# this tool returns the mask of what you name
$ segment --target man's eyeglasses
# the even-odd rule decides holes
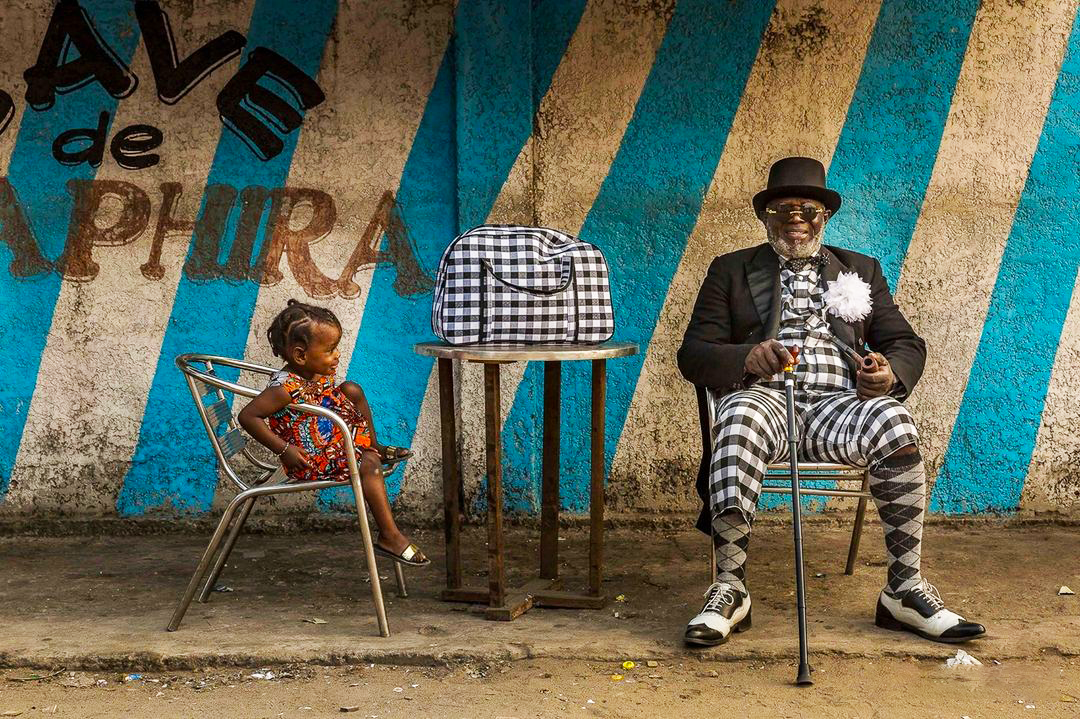
[[[805,222],[813,222],[820,214],[823,215],[825,210],[809,204],[803,205],[780,205],[774,208],[766,208],[765,213],[767,216],[774,217],[782,222],[786,222],[790,221],[795,213],[798,213]]]

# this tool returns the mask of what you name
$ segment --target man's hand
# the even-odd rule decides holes
[[[857,372],[857,384],[856,388],[857,396],[860,400],[866,400],[886,395],[892,388],[896,379],[886,358],[879,353],[873,352],[868,355],[878,363],[875,371],[868,371],[861,369]]]
[[[768,379],[781,371],[787,366],[794,363],[794,359],[785,347],[776,339],[769,339],[753,347],[747,356],[744,365],[745,371],[764,379]]]

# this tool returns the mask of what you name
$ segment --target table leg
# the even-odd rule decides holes
[[[463,574],[460,541],[460,526],[461,522],[457,438],[454,398],[453,360],[440,357],[438,361],[442,442],[442,468],[445,542],[446,550],[446,589],[461,589]]]
[[[500,407],[500,366],[494,363],[485,363],[484,367],[487,483],[488,509],[489,606],[500,607],[505,603],[506,594],[503,549],[502,514],[502,486],[501,447],[499,427]]]
[[[601,592],[603,549],[604,489],[605,459],[606,359],[592,360],[591,435],[590,519],[590,550],[589,593],[593,596],[600,596]]]
[[[560,489],[559,484],[560,460],[561,367],[561,361],[548,361],[544,363],[543,412],[542,487],[542,505],[540,551],[540,577],[546,579],[557,579],[559,562],[558,551],[558,528],[560,505]]]

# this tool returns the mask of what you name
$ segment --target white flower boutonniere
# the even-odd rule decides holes
[[[861,321],[870,313],[872,305],[871,296],[871,288],[867,283],[861,280],[856,272],[840,273],[836,280],[830,283],[823,296],[826,306],[827,313],[835,315],[848,322],[854,322]]]

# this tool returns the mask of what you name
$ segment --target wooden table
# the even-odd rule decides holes
[[[454,346],[443,342],[424,342],[413,347],[418,354],[438,358],[441,420],[447,587],[441,594],[442,600],[489,604],[485,614],[488,619],[510,621],[536,606],[572,608],[601,608],[607,599],[601,594],[603,535],[606,360],[637,354],[636,343],[612,342],[593,345]],[[518,588],[506,588],[504,553],[501,442],[499,421],[501,364],[521,361],[544,361],[541,535],[539,577]],[[561,383],[562,361],[588,360],[592,362],[589,586],[587,595],[561,591],[558,573],[558,544]],[[484,405],[486,440],[488,555],[489,570],[487,590],[464,586],[460,542],[460,479],[454,399],[453,360],[484,364]]]

